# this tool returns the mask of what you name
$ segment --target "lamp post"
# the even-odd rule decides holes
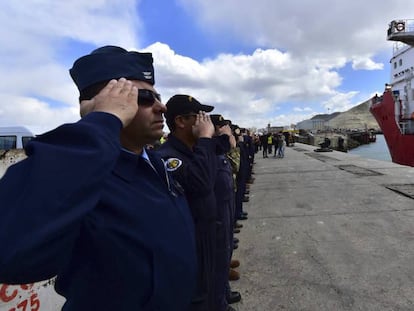
[[[330,116],[330,109],[328,106],[327,111],[328,109],[328,114],[326,126],[326,132],[329,128],[329,124]]]

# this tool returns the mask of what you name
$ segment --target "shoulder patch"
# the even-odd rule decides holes
[[[165,166],[167,170],[168,171],[174,171],[178,169],[182,164],[182,161],[180,159],[176,158],[170,158],[165,161]]]

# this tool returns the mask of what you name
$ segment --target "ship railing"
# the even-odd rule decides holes
[[[391,41],[395,41],[395,44],[393,46],[393,53],[395,54],[404,48],[409,47],[406,45],[414,45],[414,19],[401,19],[399,20],[394,20],[390,22],[389,27],[387,31],[387,39]]]
[[[408,125],[408,121],[400,121],[399,124],[401,134],[405,135],[407,132]]]
[[[413,32],[414,30],[414,19],[401,19],[399,20],[393,20],[389,25],[388,32],[387,30],[387,35],[389,36],[396,33]]]
[[[393,43],[393,55],[395,55],[401,52],[403,51],[401,50],[408,49],[410,46],[408,44],[401,42],[396,41],[396,42]]]
[[[412,119],[403,119],[398,122],[398,124],[399,128],[402,135],[413,135],[414,133],[414,120]]]

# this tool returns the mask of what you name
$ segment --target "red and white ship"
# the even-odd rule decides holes
[[[395,20],[390,23],[387,34],[387,39],[394,42],[393,55],[390,61],[391,67],[391,72],[390,83],[385,85],[385,91],[381,97],[376,95],[371,99],[372,103],[370,109],[371,112],[377,121],[383,133],[388,146],[392,161],[399,164],[410,166],[414,166],[414,61],[414,19],[408,19],[404,20]]]

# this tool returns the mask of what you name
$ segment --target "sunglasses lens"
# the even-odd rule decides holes
[[[161,95],[157,93],[153,92],[152,93],[154,97],[157,101],[161,102]]]
[[[138,92],[138,105],[141,106],[152,106],[155,102],[155,100],[157,100],[161,102],[161,99],[160,94],[158,94],[150,90],[146,89],[139,89]]]
[[[138,105],[141,106],[152,106],[154,103],[155,102],[154,99],[150,99],[146,97],[138,97]]]

